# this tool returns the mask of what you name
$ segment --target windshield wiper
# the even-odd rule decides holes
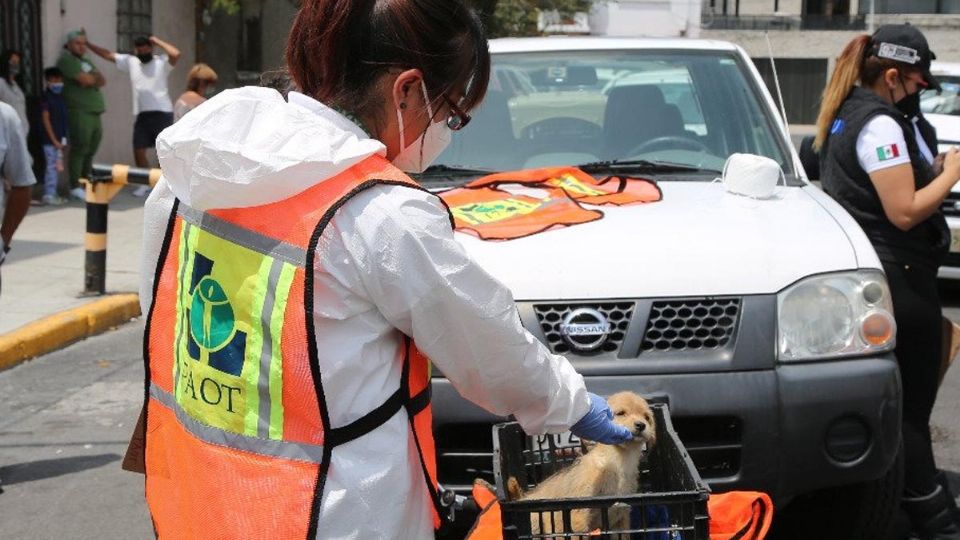
[[[427,176],[436,175],[444,175],[448,176],[453,175],[484,175],[496,173],[497,171],[491,169],[475,168],[456,165],[436,164],[425,169],[421,175]]]
[[[633,171],[659,173],[688,172],[692,172],[716,174],[720,174],[722,172],[714,169],[698,167],[693,165],[678,163],[655,160],[649,160],[642,159],[638,160],[614,160],[590,162],[578,165],[576,166],[586,172],[621,171],[625,171],[629,170]]]

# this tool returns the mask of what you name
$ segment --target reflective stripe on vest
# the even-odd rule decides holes
[[[356,194],[381,183],[421,188],[379,156],[373,156],[335,177],[324,180],[295,197],[266,206],[201,212],[175,201],[157,268],[153,302],[148,312],[144,351],[147,376],[145,462],[148,504],[159,538],[316,538],[327,469],[333,448],[372,432],[405,408],[420,458],[427,495],[433,501],[434,526],[440,526],[429,385],[429,362],[408,338],[401,341],[396,360],[402,363],[401,387],[383,403],[350,425],[331,427],[319,367],[323,351],[318,348],[313,327],[314,269],[318,239],[336,211]]]

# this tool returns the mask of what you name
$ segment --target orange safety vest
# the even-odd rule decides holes
[[[600,220],[604,216],[601,211],[585,209],[559,189],[549,189],[544,199],[522,195],[514,194],[491,187],[470,188],[466,187],[443,192],[440,196],[448,206],[455,221],[455,227],[458,231],[470,233],[484,240],[507,240],[525,237],[555,228]]]
[[[313,314],[316,283],[314,273],[319,238],[337,210],[360,191],[381,184],[420,186],[376,154],[342,173],[285,200],[256,207],[200,212],[176,201],[170,217],[157,268],[151,307],[148,314],[144,349],[146,368],[146,498],[159,539],[315,539],[325,482],[333,448],[376,430],[402,409],[406,409],[424,475],[424,496],[432,500],[435,528],[440,525],[430,394],[429,362],[406,337],[396,355],[402,366],[401,386],[383,404],[347,426],[331,426],[318,359],[325,353],[315,339]]]
[[[455,221],[455,229],[472,234],[484,240],[508,240],[520,238],[558,228],[599,220],[605,215],[601,211],[584,208],[580,204],[620,206],[660,201],[663,193],[652,180],[613,176],[598,180],[578,168],[570,167],[556,167],[492,174],[440,194],[449,207]],[[507,184],[516,184],[545,191],[547,195],[543,198],[520,194],[514,194],[499,188]]]

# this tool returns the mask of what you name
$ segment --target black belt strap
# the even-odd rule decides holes
[[[371,432],[391,419],[404,406],[404,393],[402,389],[398,389],[395,393],[388,398],[383,404],[361,418],[345,426],[332,429],[325,439],[324,446],[335,447],[347,443]]]

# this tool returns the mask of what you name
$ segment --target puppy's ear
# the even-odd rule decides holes
[[[507,495],[507,499],[511,501],[518,500],[522,498],[524,493],[518,482],[516,478],[511,476],[508,479],[506,487]]]

